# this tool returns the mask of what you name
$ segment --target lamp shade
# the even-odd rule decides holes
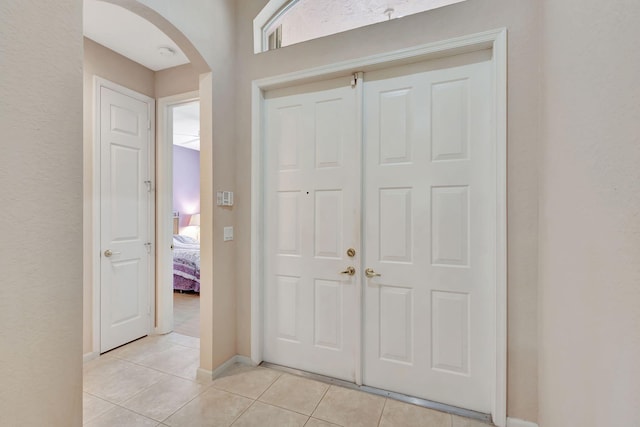
[[[200,214],[198,213],[191,215],[188,226],[200,226]]]

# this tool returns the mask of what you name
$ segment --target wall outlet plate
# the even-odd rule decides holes
[[[228,226],[230,227],[224,227],[224,241],[232,241],[233,239],[233,226]]]

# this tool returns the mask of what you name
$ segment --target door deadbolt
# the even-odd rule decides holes
[[[349,248],[346,253],[350,257],[354,257],[356,254],[356,250],[353,248]]]

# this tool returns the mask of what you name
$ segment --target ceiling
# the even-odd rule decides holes
[[[193,102],[173,107],[173,143],[175,145],[195,150],[200,150],[200,122],[199,101]]]
[[[121,7],[113,4],[97,0],[84,0],[84,36],[152,70],[157,71],[188,63],[188,59],[175,43],[155,26],[148,21]],[[168,48],[174,51],[173,55],[161,55],[159,48]]]

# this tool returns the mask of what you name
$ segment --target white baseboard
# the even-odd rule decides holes
[[[196,381],[200,382],[204,382],[208,381],[212,379],[212,371],[203,369],[199,367],[196,373]]]
[[[538,424],[537,424],[533,422],[525,421],[520,419],[512,418],[507,418],[507,422],[506,426],[509,427],[538,427]]]
[[[85,353],[83,356],[83,363],[86,363],[99,357],[99,354],[96,352],[88,352],[90,353]]]
[[[200,368],[198,369],[197,378],[200,379],[214,379],[218,377],[226,370],[232,365],[237,363],[249,366],[256,366],[249,357],[239,355],[235,355],[229,359],[212,371],[206,370]]]

